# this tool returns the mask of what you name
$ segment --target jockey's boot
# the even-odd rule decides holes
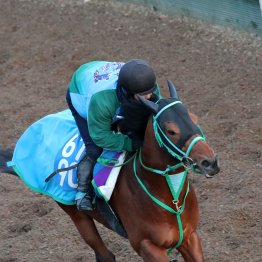
[[[85,156],[81,161],[79,164],[77,171],[78,184],[76,197],[75,197],[77,208],[80,211],[91,211],[94,209],[92,201],[94,197],[94,193],[92,183],[91,185],[93,169],[95,163],[92,159],[87,156]]]

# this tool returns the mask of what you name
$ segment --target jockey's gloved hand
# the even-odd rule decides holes
[[[159,99],[158,95],[154,93],[152,93],[151,98],[149,100],[153,102],[157,102]]]
[[[136,151],[139,150],[139,149],[142,145],[143,144],[143,140],[142,140],[138,137],[134,137],[132,140],[132,151]]]

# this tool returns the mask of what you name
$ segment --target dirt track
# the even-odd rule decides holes
[[[198,22],[190,19],[169,17],[144,8],[101,0],[81,1],[60,0],[50,1],[9,0],[0,2],[0,69],[1,81],[0,104],[0,148],[12,148],[26,127],[43,116],[66,108],[65,92],[72,73],[82,63],[93,60],[125,61],[132,58],[142,58],[148,60],[156,70],[159,82],[165,95],[165,79],[172,79],[176,84],[182,99],[194,113],[198,115],[208,138],[220,157],[222,171],[216,178],[208,180],[201,176],[191,175],[192,181],[197,192],[201,210],[201,222],[199,226],[206,261],[261,261],[262,253],[261,197],[262,91],[262,43],[261,38]],[[31,191],[19,179],[3,173],[0,177],[0,261],[93,261],[94,257],[92,251],[86,246],[69,219],[52,200]],[[125,240],[99,226],[99,230],[106,243],[116,255],[118,261],[141,261]]]

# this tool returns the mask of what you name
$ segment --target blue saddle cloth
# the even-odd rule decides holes
[[[64,111],[49,115],[32,124],[22,135],[17,142],[14,151],[12,161],[7,163],[20,177],[29,188],[35,191],[49,196],[61,203],[69,205],[75,204],[75,197],[77,185],[77,172],[76,168],[58,173],[46,183],[45,179],[56,170],[74,165],[79,162],[84,155],[85,151],[85,147],[73,117],[70,110]],[[100,192],[99,187],[106,183],[106,178],[101,177],[101,174],[110,173],[113,167],[105,167],[97,162],[95,169],[99,173],[97,183],[94,180],[93,184],[96,188],[98,193]],[[116,157],[122,155],[117,152],[109,152],[109,157],[113,156]]]

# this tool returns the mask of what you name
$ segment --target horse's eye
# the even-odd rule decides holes
[[[167,133],[172,136],[174,136],[176,133],[172,130],[167,130]]]

